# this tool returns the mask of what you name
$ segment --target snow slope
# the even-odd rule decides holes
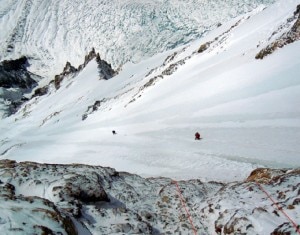
[[[210,29],[215,28],[218,23],[228,20],[241,14],[274,2],[274,0],[217,0],[213,1],[203,0],[128,0],[124,1],[116,0],[97,0],[79,1],[69,0],[59,1],[37,0],[16,0],[6,1],[2,0],[0,6],[0,26],[1,30],[0,41],[0,60],[7,59],[15,59],[23,55],[31,59],[31,71],[37,74],[50,77],[60,72],[68,60],[76,67],[82,62],[84,56],[94,47],[106,61],[110,62],[116,68],[128,61],[140,61],[144,58],[191,41],[199,37]]]
[[[299,78],[300,52],[300,42],[296,41],[277,50],[262,60],[255,60],[256,54],[283,34],[289,32],[300,15],[294,13],[300,0],[280,0],[264,11],[249,13],[224,24],[201,39],[187,45],[157,55],[138,64],[127,63],[117,76],[107,81],[98,79],[96,61],[92,61],[77,77],[66,77],[58,91],[52,86],[48,95],[36,97],[24,105],[17,114],[0,121],[0,150],[1,158],[56,163],[83,163],[114,167],[118,170],[131,172],[146,176],[166,176],[178,179],[197,178],[204,180],[230,181],[243,179],[257,166],[279,167],[299,167],[300,113],[300,82]],[[200,131],[203,138],[200,142],[193,140],[195,131]],[[206,45],[210,45],[200,53],[197,52],[201,45]],[[111,130],[116,130],[118,134],[113,136]]]

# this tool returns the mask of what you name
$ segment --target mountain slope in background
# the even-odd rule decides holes
[[[2,1],[0,5],[0,26],[1,30],[0,41],[0,60],[15,58],[25,55],[30,59],[31,71],[42,76],[53,76],[61,72],[67,60],[76,67],[82,63],[82,58],[94,47],[106,61],[110,62],[116,68],[128,61],[137,62],[144,58],[189,42],[199,37],[220,23],[228,20],[241,14],[252,10],[258,7],[263,8],[262,4],[268,5],[275,0],[225,0],[210,1],[204,0],[170,0],[140,1],[132,0],[128,1],[108,0],[77,1],[69,0],[62,1],[34,0],[13,0],[11,1]]]
[[[57,90],[53,84],[44,96],[35,97],[28,102],[14,115],[0,121],[0,158],[55,163],[68,163],[73,162],[109,166],[121,170],[148,176],[165,176],[180,179],[200,178],[204,180],[215,180],[225,182],[244,179],[257,166],[280,167],[299,167],[300,146],[300,91],[299,69],[300,63],[300,42],[296,40],[288,41],[262,59],[254,59],[262,50],[278,40],[282,40],[291,34],[297,38],[299,27],[299,0],[281,0],[262,12],[246,14],[228,22],[201,39],[182,47],[160,54],[138,64],[127,64],[118,75],[108,80],[99,80],[97,62],[93,59],[78,75],[65,78]],[[195,131],[200,131],[203,138],[200,142],[193,139]],[[112,130],[116,130],[118,134],[112,136]]]

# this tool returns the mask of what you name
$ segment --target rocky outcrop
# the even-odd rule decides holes
[[[58,75],[55,76],[54,81],[54,85],[56,89],[59,89],[60,87],[60,85],[64,78],[69,75],[73,75],[77,74],[78,70],[77,68],[76,70],[76,68],[72,66],[70,62],[67,62],[64,68],[62,73]]]
[[[4,105],[7,107],[5,116],[8,116],[16,112],[22,103],[23,104],[28,99],[24,97],[24,95],[31,92],[34,87],[37,86],[37,81],[40,77],[32,73],[27,70],[28,62],[27,58],[24,56],[20,58],[15,60],[7,60],[0,62],[0,102],[4,101]]]
[[[298,201],[299,189],[300,169],[286,170],[259,169],[254,171],[245,182],[235,182],[226,184],[215,182],[204,182],[200,180],[174,181],[168,178],[144,178],[124,172],[118,172],[110,168],[77,164],[68,165],[40,164],[32,162],[23,162],[19,163],[9,160],[0,160],[0,200],[6,200],[5,203],[0,203],[1,211],[5,215],[18,211],[18,216],[7,218],[0,215],[3,226],[9,226],[9,220],[14,222],[14,229],[24,229],[22,223],[26,222],[29,227],[46,231],[56,231],[64,230],[68,234],[75,234],[74,225],[78,229],[83,229],[92,234],[192,234],[193,230],[184,206],[188,209],[198,234],[261,234],[263,227],[263,234],[293,234],[293,227],[280,212],[273,207],[271,202],[255,183],[259,182],[290,215],[295,215],[300,212],[300,206]],[[45,222],[39,222],[39,218],[49,218],[61,224],[58,226],[51,227]],[[29,212],[32,219],[28,222],[18,219],[27,216]],[[73,216],[73,223],[69,218]],[[5,207],[1,205],[11,205]]]
[[[88,106],[88,107],[86,111],[82,116],[82,120],[84,121],[88,116],[96,111],[100,108],[101,104],[106,102],[108,100],[104,98],[101,100],[99,100],[95,101],[93,105]]]
[[[35,76],[27,70],[28,62],[26,57],[21,57],[21,58],[14,60],[6,60],[1,62],[0,65],[0,87],[7,88],[16,88],[27,89],[31,89],[37,85],[37,82],[31,77]]]
[[[71,219],[68,215],[61,213],[54,203],[46,199],[34,196],[24,196],[20,194],[16,194],[16,187],[9,183],[4,183],[0,182],[0,210],[1,208],[0,222],[1,226],[0,231],[4,234],[73,234],[77,234],[77,231]]]
[[[288,32],[287,32],[283,34],[277,39],[266,47],[261,50],[260,51],[255,57],[257,59],[262,59],[267,56],[271,54],[278,49],[283,47],[296,41],[300,40],[300,5],[298,5],[295,12],[293,17],[289,18],[287,23],[288,23],[295,20],[295,22]],[[276,32],[272,33],[276,35]]]
[[[213,48],[217,46],[227,40],[229,33],[241,23],[244,19],[238,21],[227,30],[213,39],[213,40],[206,42],[200,45],[200,46],[197,52],[199,53],[203,53],[205,51],[210,48]],[[218,24],[217,27],[219,27],[222,25]]]
[[[84,68],[91,60],[96,59],[97,63],[98,63],[99,77],[101,79],[107,80],[111,78],[117,74],[112,68],[110,64],[109,64],[104,60],[101,59],[99,53],[96,53],[94,48],[92,48],[92,50],[85,56],[84,63],[82,64],[77,68],[76,68],[69,63],[71,62],[67,62],[61,74],[55,76],[54,83],[56,89],[59,89],[61,83],[66,76],[74,76]]]
[[[38,96],[42,96],[48,93],[49,87],[49,85],[39,88],[38,87],[35,91],[34,89],[34,93],[31,98],[37,97]]]
[[[106,62],[106,61],[101,59],[99,53],[97,53],[96,58],[97,64],[98,62],[99,78],[102,79],[107,80],[111,78],[117,74],[117,72],[112,69],[111,65]]]

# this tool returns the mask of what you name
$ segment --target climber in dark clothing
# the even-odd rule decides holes
[[[195,134],[195,140],[200,140],[200,135],[197,131]]]
[[[112,130],[112,134],[114,135],[117,134],[115,130]]]

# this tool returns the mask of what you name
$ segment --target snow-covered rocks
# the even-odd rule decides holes
[[[35,196],[34,195],[30,196],[30,193],[25,196],[20,193],[19,186],[22,186],[22,179],[29,176],[23,172],[21,177],[14,171],[15,163],[11,161],[0,161],[1,174],[1,179],[5,179],[6,183],[0,181],[0,208],[1,212],[0,217],[0,230],[1,234],[76,234],[76,229],[70,217],[63,213],[61,213],[59,208],[52,202],[44,198]],[[7,179],[12,182],[12,184],[7,182]],[[20,180],[17,184],[15,180]],[[29,192],[32,188],[28,187]]]
[[[255,182],[261,182],[261,184],[298,225],[300,212],[299,193],[300,170],[283,170],[259,169],[253,172],[246,181],[225,184],[216,182],[203,182],[199,180],[177,181],[167,178],[143,178],[136,175],[123,172],[118,172],[111,168],[78,164],[65,165],[47,164],[42,164],[31,162],[18,162],[7,160],[0,160],[0,197],[1,203],[0,228],[1,234],[12,234],[16,229],[21,232],[36,231],[51,231],[55,233],[74,234],[192,234],[193,229],[186,211],[187,210],[198,234],[272,234],[294,234],[295,229],[283,214],[278,210]]]

